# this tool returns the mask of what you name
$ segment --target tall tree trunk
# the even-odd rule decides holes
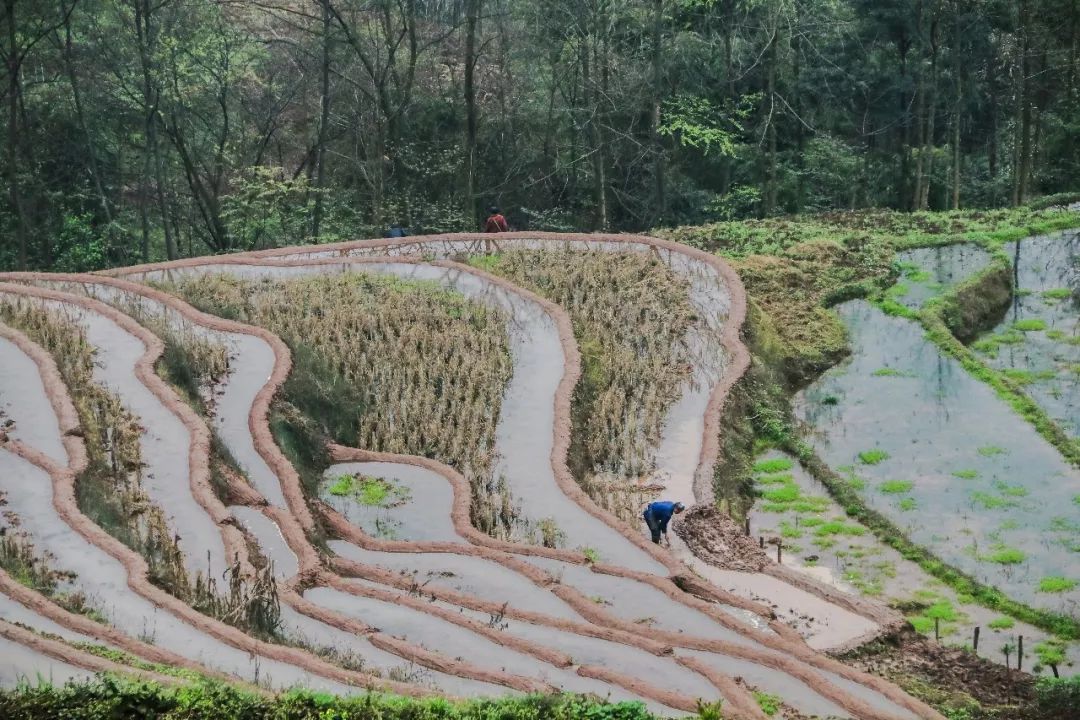
[[[802,212],[805,192],[804,161],[806,150],[806,129],[804,124],[801,88],[801,61],[803,37],[799,14],[799,9],[797,4],[793,10],[796,14],[795,21],[796,32],[794,34],[792,80],[795,121],[796,143],[797,150],[795,159],[796,187],[794,206],[794,212],[798,213]],[[854,207],[855,200],[853,192],[849,199],[849,206]]]
[[[927,160],[923,150],[927,143],[927,95],[926,76],[922,69],[923,58],[926,45],[926,36],[923,31],[923,4],[920,0],[916,4],[915,24],[917,37],[919,42],[918,62],[915,73],[915,111],[916,145],[919,149],[915,154],[915,186],[908,202],[908,209],[918,210],[922,199],[923,169],[923,162]]]
[[[607,230],[609,223],[606,187],[607,183],[604,151],[598,126],[598,116],[599,109],[592,74],[590,45],[587,35],[580,38],[580,46],[579,50],[582,75],[584,109],[586,113],[586,130],[590,144],[589,153],[591,157],[595,212],[594,229]]]
[[[478,127],[475,84],[475,71],[477,63],[477,32],[482,0],[465,0],[465,49],[463,86],[466,115],[466,126],[464,156],[465,182],[463,197],[465,218],[469,228],[477,228],[478,218],[476,200],[476,162]]]
[[[1016,78],[1014,124],[1013,173],[1013,186],[1011,202],[1014,207],[1023,203],[1026,192],[1024,176],[1028,161],[1027,154],[1030,149],[1030,111],[1028,98],[1027,68],[1029,0],[1020,0],[1019,5],[1017,32],[1017,57],[1015,63]]]
[[[169,223],[168,210],[164,193],[164,166],[159,145],[159,109],[160,93],[153,77],[153,61],[151,44],[155,42],[151,16],[153,9],[149,0],[135,0],[135,19],[143,86],[145,147],[144,170],[141,186],[141,201],[146,203],[146,187],[150,177],[154,178],[154,195],[161,219],[161,224],[166,243],[166,253],[169,259],[176,259],[178,255],[175,240]],[[141,251],[143,262],[150,262],[150,227],[145,221],[142,225],[142,236]]]
[[[936,9],[931,21],[930,39],[931,53],[931,63],[929,88],[927,93],[926,114],[926,127],[922,149],[924,174],[921,190],[918,200],[917,209],[922,210],[928,209],[929,203],[929,193],[932,180],[934,154],[938,75],[938,56],[939,44],[938,31],[939,21]]]
[[[660,132],[662,100],[663,96],[662,49],[663,11],[663,0],[653,0],[653,11],[651,33],[652,38],[651,47],[652,84],[651,113],[651,136],[654,158],[653,166],[655,187],[654,213],[656,225],[665,222],[667,212],[666,206],[665,167],[664,151]]]
[[[998,172],[998,142],[999,124],[998,120],[999,114],[997,89],[992,82],[991,87],[989,101],[990,123],[990,128],[987,152],[988,157],[989,173],[991,180],[996,179]]]
[[[111,224],[113,220],[113,214],[111,204],[105,191],[97,158],[94,141],[91,136],[81,95],[81,88],[73,57],[73,45],[70,15],[64,21],[64,38],[61,48],[65,69],[72,92],[72,99],[76,115],[77,122],[85,143],[85,157],[89,174],[107,223]]]
[[[330,0],[322,0],[322,54],[320,68],[321,94],[319,127],[317,132],[314,173],[314,200],[311,221],[311,237],[317,241],[320,236],[324,204],[325,172],[325,155],[331,104],[330,89],[331,43],[331,16],[329,4]]]
[[[955,86],[953,118],[952,119],[952,193],[950,206],[954,210],[959,209],[960,201],[961,154],[961,119],[963,107],[963,82],[961,76],[960,42],[961,34],[959,15],[957,11],[953,26],[952,68]]]
[[[735,0],[726,0],[724,7],[723,38],[725,77],[727,93],[727,100],[730,106],[729,112],[733,110],[737,101],[734,71],[733,48],[733,40],[735,17]],[[732,180],[732,159],[729,155],[725,155],[721,162],[720,195],[726,195],[730,191]]]
[[[765,156],[765,171],[763,199],[763,215],[767,217],[775,212],[777,201],[777,169],[776,165],[777,139],[775,111],[777,62],[778,64],[779,21],[777,17],[766,53],[767,62],[766,73],[766,100],[768,107],[768,114],[766,119],[767,149]]]
[[[16,0],[5,0],[7,23],[8,120],[8,132],[6,152],[7,158],[7,176],[11,209],[15,219],[15,232],[17,240],[19,270],[28,269],[28,235],[19,184],[18,171],[19,121],[19,102],[21,91],[21,49],[18,43],[15,10]]]

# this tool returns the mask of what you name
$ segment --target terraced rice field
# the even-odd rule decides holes
[[[0,448],[0,482],[7,532],[0,553],[0,681],[37,674],[62,680],[106,669],[166,678],[178,668],[273,689],[304,686],[345,694],[377,689],[409,695],[481,696],[562,691],[641,701],[660,714],[676,716],[720,700],[728,718],[765,718],[752,691],[776,694],[792,709],[809,715],[877,719],[941,717],[888,682],[836,662],[821,651],[852,646],[899,621],[899,616],[861,602],[841,602],[821,583],[783,573],[748,573],[711,567],[678,541],[671,550],[652,545],[636,517],[643,502],[661,496],[708,504],[726,395],[750,361],[738,335],[747,303],[737,276],[713,255],[639,236],[500,235],[497,247],[481,236],[436,236],[285,249],[119,270],[106,275],[0,275],[0,406],[6,426]],[[633,375],[626,407],[582,396],[583,339],[594,298],[561,295],[552,275],[516,278],[498,258],[545,252],[644,274],[672,291],[674,343],[642,343],[621,362]],[[589,438],[577,436],[582,411],[641,420],[633,433],[604,435],[602,422],[592,423]],[[591,462],[575,462],[574,449],[589,445]],[[758,601],[762,596],[785,598],[779,611]],[[589,346],[584,369],[602,351]],[[595,492],[604,481],[619,492]]]

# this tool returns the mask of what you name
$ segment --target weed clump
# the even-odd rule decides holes
[[[1043,593],[1062,593],[1070,591],[1076,588],[1079,583],[1075,580],[1059,576],[1050,576],[1040,579],[1038,590]]]
[[[912,481],[904,480],[890,480],[882,483],[879,487],[880,492],[888,494],[901,494],[909,491],[913,488],[914,484]]]
[[[1013,325],[1013,329],[1023,332],[1041,331],[1046,329],[1047,326],[1045,320],[1034,318],[1017,320]]]
[[[753,471],[756,473],[773,474],[787,471],[792,469],[794,465],[793,461],[789,458],[772,458],[757,462],[753,467]]]
[[[995,547],[990,554],[982,558],[996,564],[1007,565],[1011,565],[1023,563],[1026,559],[1026,555],[1021,550],[1014,548],[999,545]]]
[[[888,453],[879,449],[870,449],[872,450],[863,451],[858,454],[858,458],[861,463],[868,465],[876,465],[891,457]]]

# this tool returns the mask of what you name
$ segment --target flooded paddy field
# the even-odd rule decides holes
[[[922,328],[912,321],[888,316],[865,301],[852,301],[837,308],[851,335],[852,357],[810,386],[796,401],[796,415],[811,428],[811,441],[833,468],[850,470],[851,480],[867,503],[903,528],[914,541],[981,580],[1030,605],[1067,613],[1080,599],[1076,587],[1047,593],[1055,577],[1078,567],[1073,529],[1080,518],[1080,506],[1074,502],[1080,473],[988,388],[924,338]]]
[[[1075,439],[1080,437],[1080,266],[1080,233],[1068,232],[1055,235],[1025,239],[1005,246],[1015,265],[1016,293],[1012,304],[1001,323],[976,341],[973,346],[985,362],[1013,380]]]

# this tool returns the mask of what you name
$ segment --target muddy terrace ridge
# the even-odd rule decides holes
[[[77,501],[77,480],[87,467],[87,437],[62,363],[25,329],[0,321],[0,360],[24,367],[0,380],[11,425],[0,450],[0,489],[34,549],[48,553],[75,592],[116,602],[114,614],[82,615],[0,571],[0,638],[27,665],[70,677],[118,669],[159,679],[161,674],[106,662],[71,645],[84,638],[147,662],[184,668],[272,691],[298,684],[343,693],[375,689],[408,695],[476,696],[561,690],[643,701],[666,716],[694,712],[699,702],[723,701],[725,717],[764,719],[751,688],[777,694],[798,712],[868,719],[941,718],[936,711],[884,680],[842,664],[822,652],[854,647],[898,627],[901,617],[876,603],[846,595],[770,562],[757,574],[711,566],[678,541],[669,552],[593,501],[570,472],[571,402],[583,369],[569,314],[558,305],[464,261],[470,257],[513,249],[646,254],[666,264],[687,281],[698,318],[707,382],[694,401],[696,439],[684,449],[694,476],[671,480],[696,503],[709,504],[726,400],[751,361],[740,335],[748,304],[738,275],[720,258],[680,244],[642,236],[512,233],[497,235],[455,234],[293,247],[124,268],[97,274],[12,273],[0,275],[0,301],[16,316],[80,328],[116,387],[109,387],[139,423],[144,458],[168,450],[178,459],[155,469],[148,493],[184,493],[166,509],[182,548],[197,544],[184,538],[186,529],[209,520],[218,535],[196,538],[245,588],[270,574],[292,643],[258,637],[192,606],[154,583],[147,560],[86,516]],[[502,312],[526,331],[509,336],[514,363],[544,357],[544,372],[515,372],[504,400],[499,426],[537,430],[504,439],[509,490],[573,521],[564,548],[493,538],[470,524],[472,489],[459,470],[431,458],[334,444],[327,447],[333,467],[378,467],[393,483],[433,491],[411,496],[445,521],[440,535],[422,539],[380,537],[305,490],[301,475],[274,438],[273,406],[294,365],[289,345],[270,330],[201,311],[162,288],[177,280],[214,274],[275,281],[351,273],[427,280]],[[190,404],[154,370],[167,348],[154,327],[177,329],[228,347],[230,369],[211,417]],[[245,474],[232,473],[223,492],[214,486],[214,444],[221,442]],[[765,581],[780,605],[812,619],[796,630],[754,594]],[[441,566],[448,574],[417,587],[414,572]],[[48,408],[49,421],[30,420],[29,408]],[[171,421],[179,431],[154,434]]]

